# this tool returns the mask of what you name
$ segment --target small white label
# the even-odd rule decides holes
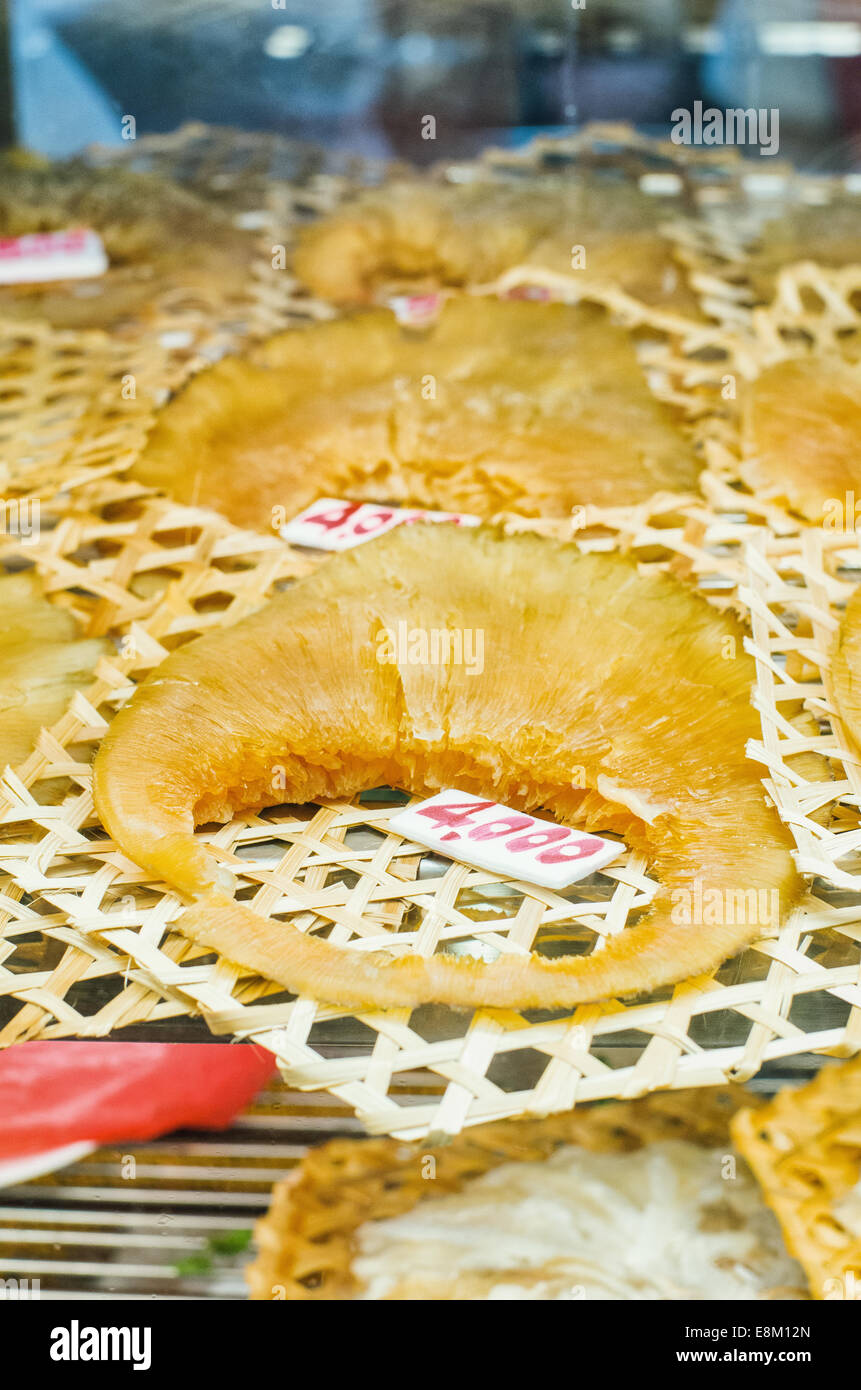
[[[0,239],[0,284],[15,284],[49,282],[61,280],[91,278],[102,274],[108,269],[108,261],[101,238],[94,232],[84,229],[74,229],[69,231],[32,234],[16,238]]]
[[[234,226],[242,230],[262,230],[268,226],[271,220],[271,214],[264,209],[257,209],[238,213],[233,219]]]
[[[562,889],[612,863],[623,851],[622,845],[519,812],[469,793],[446,790],[393,816],[389,822],[391,830],[455,860],[511,878],[553,889]]]
[[[194,340],[193,334],[187,330],[169,330],[160,334],[159,341],[162,347],[169,350],[183,349],[190,346]]]
[[[641,191],[649,195],[675,195],[682,191],[684,186],[683,181],[679,175],[668,171],[656,171],[640,175],[639,184]]]
[[[765,173],[750,173],[744,175],[742,181],[745,192],[749,193],[756,197],[760,196],[771,197],[779,195],[785,188],[787,184],[786,175]]]
[[[461,513],[429,511],[373,504],[356,503],[338,499],[324,498],[313,504],[279,529],[280,537],[293,545],[331,551],[347,550],[383,534],[399,525],[417,522],[447,522],[470,526],[479,525],[479,517]]]

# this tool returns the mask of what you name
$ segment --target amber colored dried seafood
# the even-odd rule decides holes
[[[760,724],[749,700],[754,668],[738,625],[670,575],[643,573],[623,554],[591,554],[529,534],[505,538],[446,525],[413,525],[336,556],[243,623],[201,638],[166,659],[112,722],[95,761],[94,792],[103,823],[123,852],[194,901],[177,925],[192,939],[300,994],[346,1007],[399,1007],[434,1001],[461,1006],[552,1007],[660,986],[713,968],[763,930],[763,916],[745,909],[752,893],[775,905],[773,927],[800,894],[789,838],[744,751]],[[426,794],[451,786],[525,810],[541,809],[574,826],[617,833],[646,854],[661,887],[645,917],[589,956],[508,955],[489,965],[445,954],[387,956],[343,948],[235,902],[214,857],[193,835],[194,824],[229,819],[242,808],[344,797],[381,784]],[[482,629],[484,670],[474,676],[463,666],[380,662],[380,635],[403,622],[411,629]]]
[[[34,571],[0,576],[0,772],[5,766],[17,767],[30,753],[40,728],[49,727],[61,717],[74,690],[86,684],[107,644],[98,639],[79,640],[75,617],[48,601]]]
[[[858,442],[861,437],[861,367],[838,358],[812,357],[785,360],[766,368],[743,392],[743,478],[756,495],[785,505],[808,520],[839,529],[851,528],[855,517],[843,518],[848,494],[861,496],[861,465],[858,454]]]
[[[294,272],[315,294],[339,304],[370,304],[389,294],[490,283],[514,267],[527,266],[573,277],[584,292],[591,286],[612,284],[645,303],[698,315],[697,303],[674,256],[672,245],[659,228],[668,208],[629,182],[624,185],[572,175],[568,179],[536,178],[516,183],[479,180],[461,185],[405,180],[363,192],[335,212],[302,230],[294,258]]]
[[[677,424],[673,410],[651,396],[628,336],[594,308],[463,299],[448,303],[437,324],[425,334],[402,329],[389,311],[379,310],[278,335],[262,347],[253,360],[226,359],[194,377],[161,414],[134,472],[137,479],[185,501],[213,507],[238,524],[265,530],[323,496],[405,503],[472,512],[486,519],[507,509],[528,516],[568,516],[577,505],[623,506],[645,501],[659,492],[694,492],[701,464]]]

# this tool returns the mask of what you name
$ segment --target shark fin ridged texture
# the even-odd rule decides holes
[[[753,670],[738,624],[669,575],[639,572],[635,562],[619,554],[580,554],[575,547],[529,535],[504,538],[489,530],[414,524],[335,557],[240,624],[207,635],[171,654],[111,723],[94,764],[94,797],[104,825],[124,853],[192,900],[177,926],[194,940],[296,992],[342,1007],[404,1007],[432,1001],[456,1006],[555,1007],[652,988],[712,969],[783,916],[802,892],[789,837],[745,754],[745,741],[760,734],[750,699]],[[660,888],[644,917],[587,956],[504,955],[492,964],[435,956],[367,954],[304,933],[289,923],[266,920],[229,896],[213,856],[193,835],[195,824],[229,819],[241,809],[346,796],[383,784],[422,794],[453,786],[590,831],[615,832],[647,856]],[[401,622],[413,629],[483,632],[483,669],[379,660],[380,634]],[[771,918],[749,912],[751,897],[780,905]],[[652,807],[647,821],[630,808]]]
[[[394,291],[413,292],[488,283],[517,266],[566,275],[584,292],[597,283],[612,284],[644,303],[700,318],[699,308],[660,224],[672,213],[672,205],[632,186],[568,175],[565,179],[542,177],[513,182],[480,180],[462,185],[401,180],[359,194],[334,212],[302,229],[292,265],[299,279],[316,294],[341,305],[369,304]]]
[[[196,375],[162,411],[133,473],[141,483],[162,489],[182,502],[214,508],[239,526],[270,530],[274,514],[285,520],[323,496],[471,512],[486,520],[509,509],[521,515],[565,518],[579,505],[619,506],[645,502],[660,492],[696,494],[701,463],[679,426],[674,410],[651,395],[628,334],[591,306],[540,305],[467,298],[449,301],[436,324],[424,333],[404,331],[387,309],[281,333],[261,346],[250,360],[227,359]]]
[[[744,479],[756,495],[782,503],[812,522],[843,528],[846,493],[861,494],[861,466],[858,459],[858,440],[861,435],[861,366],[836,357],[789,359],[769,366],[745,388],[743,398]],[[854,525],[854,516],[846,519],[847,529]]]
[[[0,576],[0,768],[19,766],[31,752],[40,728],[52,726],[62,715],[74,691],[90,682],[100,656],[108,650],[108,644],[100,639],[79,639],[77,624],[72,614],[49,601],[34,570]]]

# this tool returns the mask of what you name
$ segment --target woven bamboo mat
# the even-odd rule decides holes
[[[796,1091],[785,1090],[763,1108],[738,1111],[731,1124],[734,1141],[752,1167],[765,1196],[781,1222],[788,1249],[803,1266],[814,1298],[835,1301],[861,1301],[861,1203],[858,1186],[861,1181],[861,1059],[839,1066],[826,1066],[812,1082]]]
[[[828,177],[804,174],[786,166],[772,167],[768,174],[751,172],[749,163],[741,162],[734,178],[719,189],[704,190],[698,198],[698,216],[674,219],[666,228],[681,262],[686,266],[691,286],[698,294],[704,313],[730,331],[744,335],[760,333],[759,319],[779,321],[788,314],[786,339],[800,340],[798,329],[806,307],[797,293],[807,274],[811,276],[809,299],[813,301],[812,321],[827,331],[829,312],[832,316],[831,326],[839,332],[845,327],[845,301],[857,287],[857,268],[830,269],[810,262],[788,263],[776,271],[774,289],[766,300],[755,282],[755,250],[763,225],[790,206],[823,203],[850,190],[857,193],[856,176]],[[788,277],[786,291],[781,283]]]
[[[268,535],[244,533],[206,509],[178,507],[122,479],[177,363],[169,343],[146,360],[145,340],[114,346],[96,334],[73,340],[16,326],[11,339],[17,394],[8,403],[6,425],[17,440],[44,439],[31,475],[29,452],[19,455],[14,483],[45,502],[39,540],[2,539],[6,564],[36,564],[51,595],[76,613],[86,634],[111,637],[115,646],[56,726],[42,732],[32,756],[0,780],[0,1044],[37,1037],[100,1036],[131,1023],[199,1013],[214,1033],[257,1040],[272,1050],[291,1085],[327,1091],[350,1106],[370,1131],[414,1138],[517,1115],[567,1110],[577,1102],[721,1082],[813,1049],[841,1052],[857,1048],[858,936],[851,927],[853,909],[814,896],[777,935],[769,935],[716,972],[631,1004],[605,1000],[563,1017],[495,1011],[459,1015],[440,1008],[353,1018],[286,995],[193,947],[171,929],[182,904],[114,849],[93,814],[89,765],[112,712],[138,681],[181,641],[250,612],[276,588],[320,562]],[[332,922],[333,938],[362,950],[453,950],[484,954],[574,942],[586,949],[625,926],[654,892],[644,861],[626,852],[605,872],[560,895],[433,858],[387,829],[398,801],[368,794],[352,803],[278,808],[200,832],[255,896],[255,907],[306,926]],[[694,579],[718,602],[756,609],[754,554],[773,564],[797,539],[759,530],[763,517],[738,491],[731,466],[709,464],[702,500],[659,499],[650,507],[584,515],[570,531],[582,546],[621,546]],[[734,421],[709,403],[722,371],[745,368],[752,340],[724,327],[658,323],[643,348],[655,392],[683,407],[692,424],[733,446]],[[261,274],[256,333],[329,309],[301,295],[288,273]],[[42,433],[53,383],[66,359],[79,364],[78,397],[55,434]],[[138,352],[141,388],[115,418],[116,384]],[[404,1102],[397,1078],[418,1069],[443,1090]],[[272,195],[288,228],[308,194],[277,188]],[[313,191],[321,208],[344,191],[334,183]],[[782,724],[777,705],[764,724],[763,745]],[[508,524],[559,533],[559,525],[508,518]],[[185,352],[178,370],[189,371],[203,359]]]
[[[146,437],[155,406],[162,397],[169,371],[166,351],[157,343],[116,343],[103,333],[57,333],[42,323],[22,324],[0,324],[0,493],[5,501],[30,494],[45,503],[61,492],[125,468],[133,461]]]
[[[767,770],[766,785],[798,842],[798,864],[801,871],[857,896],[861,884],[861,763],[833,703],[830,688],[831,651],[839,620],[839,610],[861,576],[861,548],[856,534],[811,527],[798,536],[770,545],[764,534],[747,548],[748,580],[741,593],[750,611],[752,637],[748,646],[758,664],[755,701],[763,718],[763,740],[749,751]],[[802,700],[814,719],[801,730],[795,727],[785,713]],[[858,908],[857,901],[841,911],[852,939],[861,939],[861,932],[850,920]],[[861,1033],[856,1033],[855,1046],[861,1046]],[[853,1003],[861,1002],[851,991]]]

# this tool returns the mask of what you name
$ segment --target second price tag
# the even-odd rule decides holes
[[[480,524],[478,517],[462,513],[434,511],[346,501],[342,499],[324,498],[313,504],[280,528],[280,537],[293,545],[333,551],[349,549],[383,534],[397,526],[414,522],[444,522],[472,526]]]

